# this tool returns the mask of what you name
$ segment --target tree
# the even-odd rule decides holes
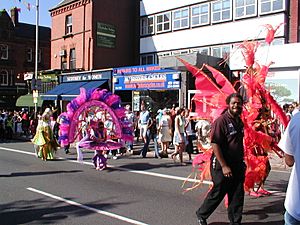
[[[294,100],[286,97],[292,96],[291,95],[291,91],[284,86],[284,85],[276,83],[271,83],[271,82],[266,84],[266,88],[270,91],[271,94],[277,102],[290,102]]]

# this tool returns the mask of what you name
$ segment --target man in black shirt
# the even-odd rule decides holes
[[[233,93],[227,97],[226,102],[228,108],[224,111],[220,117],[216,119],[212,125],[211,140],[213,151],[211,159],[211,167],[210,167],[213,185],[202,205],[196,212],[198,219],[199,225],[207,225],[206,219],[214,212],[227,193],[228,197],[228,216],[231,225],[237,225],[241,224],[244,199],[244,190],[243,185],[245,178],[245,173],[246,167],[243,160],[244,156],[243,141],[243,123],[240,117],[242,112],[243,98],[237,93]]]

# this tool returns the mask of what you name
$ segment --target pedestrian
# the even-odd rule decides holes
[[[299,140],[300,132],[300,113],[296,113],[292,118],[281,139],[278,145],[285,153],[285,162],[289,167],[293,167],[291,173],[289,180],[284,204],[286,211],[284,217],[285,225],[300,225],[300,210],[299,206],[300,202],[300,182],[299,184],[300,176],[300,138]]]
[[[175,161],[174,162],[176,161],[176,156],[179,155],[180,164],[182,165],[186,165],[185,164],[183,161],[183,153],[185,149],[186,142],[185,137],[185,110],[182,108],[177,108],[176,111],[176,116],[174,122],[175,126],[174,131],[174,138],[173,142],[175,149],[174,153],[171,154],[171,158]]]
[[[194,133],[192,127],[192,120],[190,115],[190,111],[189,109],[185,109],[185,131],[187,143],[186,141],[185,145],[186,143],[186,148],[185,148],[187,153],[188,153],[189,158],[189,162],[193,161],[192,160],[192,155],[194,147],[193,145],[193,141]]]
[[[162,110],[162,115],[159,120],[158,130],[159,134],[159,139],[161,144],[161,148],[162,152],[160,154],[161,157],[168,157],[168,152],[169,144],[172,140],[172,125],[171,118],[168,114],[167,110],[166,108]]]
[[[212,124],[211,137],[211,143],[213,151],[211,158],[211,164],[210,168],[213,185],[206,197],[201,207],[196,212],[197,217],[200,225],[207,225],[206,221],[224,198],[227,193],[228,196],[228,217],[231,225],[237,225],[241,224],[244,199],[244,188],[243,184],[245,179],[245,174],[246,166],[243,160],[244,156],[243,141],[243,134],[244,128],[243,123],[240,117],[242,110],[243,100],[241,95],[237,93],[234,93],[229,95],[226,99],[227,108],[223,112]]]
[[[148,141],[150,134],[149,128],[148,126],[150,125],[149,121],[150,117],[150,113],[146,108],[144,101],[141,105],[141,110],[139,118],[140,136],[142,139],[144,144],[142,149],[141,150],[141,154],[143,158],[146,158],[147,150],[148,152],[149,141]]]
[[[157,125],[156,116],[152,113],[150,113],[151,117],[149,121],[150,125],[149,123],[149,132],[150,130],[149,135],[148,144],[149,146],[150,141],[153,140],[155,153],[155,158],[159,158],[158,141],[158,136]]]

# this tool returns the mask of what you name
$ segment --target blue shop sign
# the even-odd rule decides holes
[[[180,89],[180,72],[176,72],[174,73],[155,73],[141,74],[133,75],[115,76],[113,80],[114,84],[114,90],[146,90],[144,89],[153,90],[157,90],[176,89]]]
[[[170,69],[161,69],[159,65],[157,64],[150,64],[146,65],[142,65],[136,66],[124,67],[114,68],[113,71],[113,76],[128,75],[154,73],[174,72],[178,72],[177,71]]]

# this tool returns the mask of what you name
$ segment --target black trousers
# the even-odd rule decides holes
[[[244,188],[243,186],[245,178],[245,171],[246,167],[244,163],[231,169],[233,174],[232,178],[227,178],[224,176],[220,165],[215,165],[211,162],[211,172],[213,184],[212,188],[209,192],[201,207],[196,212],[198,218],[207,219],[211,215],[221,202],[224,198],[227,193],[228,197],[228,217],[231,225],[240,224],[242,219],[242,214],[244,202]],[[215,163],[218,164],[218,162]]]

